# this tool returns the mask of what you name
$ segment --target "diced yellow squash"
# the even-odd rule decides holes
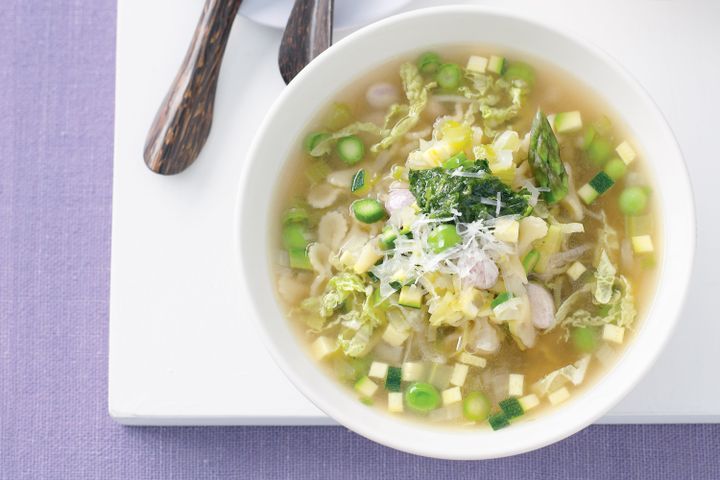
[[[627,141],[624,141],[616,147],[616,152],[626,165],[630,164],[636,157],[636,153]]]
[[[460,387],[464,385],[469,369],[467,365],[460,363],[456,363],[453,368],[453,370],[450,379],[450,384]]]
[[[455,386],[442,391],[442,395],[443,405],[445,406],[462,401],[462,395],[460,387]]]
[[[654,251],[654,245],[653,247],[652,237],[649,235],[642,235],[638,236],[635,236],[631,238],[632,247],[634,252],[638,254],[649,253]]]
[[[338,346],[336,339],[324,336],[319,336],[311,345],[311,351],[313,355],[316,359],[321,360],[330,354],[337,350]]]
[[[403,396],[402,392],[389,392],[388,395],[388,402],[387,400],[388,411],[395,413],[399,413],[403,412]]]
[[[619,344],[623,342],[625,330],[624,328],[613,324],[605,324],[603,328],[602,334],[602,338],[607,341]]]
[[[475,72],[480,73],[485,73],[487,68],[488,62],[487,57],[475,56],[474,55],[469,57],[466,67],[466,70]]]
[[[508,382],[508,395],[510,396],[519,397],[523,395],[524,391],[524,375],[520,374],[510,374]]]
[[[570,393],[567,388],[563,387],[549,394],[548,397],[549,402],[553,405],[559,404],[565,401],[570,397]]]

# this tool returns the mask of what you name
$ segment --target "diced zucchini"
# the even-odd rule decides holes
[[[488,422],[492,428],[492,429],[496,431],[500,429],[504,428],[510,425],[507,417],[502,411],[497,413],[493,414],[488,417]]]
[[[396,347],[402,345],[406,341],[410,334],[409,330],[401,330],[397,328],[390,322],[383,333],[382,338],[383,340],[392,346]]]
[[[501,241],[512,243],[517,243],[519,232],[519,227],[520,225],[518,221],[513,219],[502,218],[497,220],[494,231],[495,238]]]
[[[613,179],[608,176],[604,171],[601,171],[592,178],[588,183],[596,192],[600,195],[604,193],[612,187],[614,183]]]
[[[290,265],[293,268],[308,270],[314,270],[310,262],[306,248],[292,248],[288,250]]]
[[[401,392],[392,392],[392,391],[388,393],[388,399],[387,403],[388,407],[388,411],[395,413],[403,413],[403,396]]]
[[[453,368],[452,373],[450,379],[450,384],[460,387],[464,385],[469,369],[467,365],[460,363],[456,363]]]
[[[486,57],[476,56],[474,55],[469,57],[466,67],[466,70],[475,72],[480,73],[485,73],[486,69],[488,65],[488,60]]]
[[[401,368],[397,367],[388,367],[387,373],[385,381],[385,389],[391,392],[400,392],[401,385],[402,379],[402,373]]]
[[[466,352],[462,352],[458,357],[459,361],[468,365],[474,366],[480,368],[484,368],[487,363],[486,359]]]
[[[569,112],[564,112],[556,114],[554,120],[554,128],[557,133],[568,133],[577,131],[581,129],[583,124],[581,114],[579,111],[573,111]]]
[[[573,281],[577,281],[580,277],[587,269],[583,264],[578,261],[576,261],[567,269],[566,273]]]
[[[504,71],[505,65],[505,58],[500,56],[496,56],[492,55],[489,59],[487,67],[487,70],[498,75],[502,75]]]
[[[627,166],[636,158],[636,153],[627,141],[624,141],[618,145],[615,150],[618,155]]]
[[[442,397],[443,405],[445,406],[453,404],[462,401],[462,395],[460,387],[455,386],[442,391]]]
[[[423,293],[421,289],[414,285],[407,285],[402,287],[400,293],[398,302],[400,305],[412,308],[420,308],[422,304]]]
[[[311,345],[311,351],[313,355],[316,359],[321,360],[330,354],[337,350],[338,346],[336,339],[324,336],[319,336]]]
[[[577,193],[580,198],[588,205],[592,204],[596,200],[599,195],[597,191],[589,184],[586,184],[578,189]]]
[[[402,381],[412,382],[424,380],[426,371],[426,365],[421,362],[405,362],[402,366]]]
[[[523,408],[516,397],[511,397],[506,399],[499,402],[499,405],[508,420],[522,416],[525,413]]]
[[[385,379],[388,371],[389,365],[383,362],[373,361],[370,367],[369,372],[367,376],[381,379]]]
[[[519,397],[523,395],[524,391],[524,375],[520,374],[510,374],[508,382],[508,394],[513,397]]]
[[[566,387],[563,387],[553,392],[548,395],[548,400],[552,405],[556,405],[561,403],[565,401],[570,397],[570,393]]]
[[[613,343],[622,344],[624,337],[625,328],[612,324],[605,324],[603,328],[602,334],[602,338],[605,340]]]
[[[654,247],[651,235],[640,235],[638,236],[632,236],[631,240],[633,251],[638,254],[650,253],[654,251]]]
[[[362,396],[368,398],[372,397],[377,390],[379,386],[371,380],[368,376],[364,376],[356,382],[354,387],[357,392]]]
[[[523,409],[526,412],[538,406],[540,401],[536,394],[529,394],[518,399],[519,404]]]
[[[604,171],[601,171],[592,178],[589,182],[578,189],[578,195],[585,203],[589,205],[595,201],[597,197],[604,193],[615,184],[614,180]]]

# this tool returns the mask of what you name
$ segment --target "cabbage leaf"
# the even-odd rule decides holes
[[[375,152],[389,148],[392,144],[411,130],[417,123],[428,102],[428,91],[436,86],[435,81],[425,84],[417,66],[413,63],[404,63],[399,70],[408,104],[404,105],[392,105],[386,119],[384,138],[372,146],[371,150]],[[393,120],[397,115],[401,117],[390,127]]]
[[[561,368],[551,372],[532,385],[532,389],[537,395],[542,397],[553,392],[569,382],[576,386],[583,382],[591,357],[587,354],[573,364]]]
[[[602,250],[600,260],[595,275],[596,283],[594,293],[594,297],[597,302],[601,304],[607,304],[610,302],[613,292],[613,287],[615,280],[616,269],[610,261],[606,251]]]
[[[511,81],[501,78],[495,79],[492,75],[476,72],[466,71],[466,78],[470,84],[460,88],[460,93],[472,101],[470,107],[466,113],[466,122],[474,123],[474,113],[479,113],[483,120],[483,127],[486,134],[491,137],[498,133],[499,128],[517,116],[522,108],[526,96],[529,90],[527,83],[516,80]]]

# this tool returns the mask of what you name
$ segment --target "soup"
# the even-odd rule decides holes
[[[273,260],[278,297],[309,353],[362,402],[395,415],[439,424],[498,429],[568,401],[610,367],[632,335],[652,291],[658,252],[655,209],[650,182],[637,149],[609,108],[565,72],[530,59],[473,48],[457,48],[389,64],[348,88],[317,118],[289,161],[277,192],[278,204],[272,221],[278,254]]]

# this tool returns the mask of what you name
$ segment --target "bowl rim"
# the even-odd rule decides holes
[[[468,450],[452,451],[442,446],[424,445],[415,441],[408,442],[406,436],[386,436],[347,414],[343,405],[334,405],[321,396],[300,377],[295,367],[277,347],[270,331],[263,322],[253,322],[271,356],[291,382],[317,407],[339,423],[370,440],[406,452],[429,457],[460,460],[497,458],[526,452],[554,443],[575,433],[597,420],[621,400],[642,378],[656,361],[677,325],[688,291],[695,253],[696,239],[696,213],[687,167],[676,139],[661,110],[640,83],[617,61],[597,46],[549,23],[539,21],[502,7],[471,5],[449,5],[418,9],[395,15],[362,28],[342,39],[319,56],[286,87],[272,105],[258,129],[241,170],[234,219],[234,231],[240,282],[245,289],[246,260],[243,251],[243,235],[241,231],[243,212],[243,196],[250,178],[248,174],[264,137],[288,98],[311,76],[316,66],[330,62],[342,51],[343,47],[371,36],[377,31],[398,24],[433,15],[473,15],[503,17],[512,21],[531,25],[563,38],[589,53],[612,70],[617,76],[647,108],[644,113],[653,115],[659,120],[658,127],[663,130],[673,148],[668,154],[682,170],[675,180],[678,184],[688,230],[681,242],[686,249],[682,259],[673,261],[674,267],[686,261],[686,268],[678,267],[681,275],[673,277],[676,299],[670,313],[663,313],[668,317],[660,336],[645,346],[651,350],[644,360],[633,358],[635,370],[618,368],[627,360],[627,349],[607,372],[591,386],[584,388],[584,392],[596,391],[610,379],[613,386],[612,391],[605,387],[610,398],[596,401],[597,408],[590,413],[573,410],[574,421],[556,428],[538,440],[523,438],[520,432],[510,434],[517,441],[500,449],[478,452]],[[664,275],[668,258],[664,249],[661,269],[658,273],[654,294],[658,293],[667,280]],[[640,329],[648,323],[658,300],[656,294],[651,301]],[[510,429],[492,433],[506,445],[507,433],[517,429],[522,423]],[[260,307],[254,295],[250,295],[255,320],[260,318]],[[638,331],[630,345],[639,343],[640,338],[649,336]],[[463,431],[457,430],[448,435],[460,438],[467,437]],[[571,411],[571,404],[565,404],[558,411]],[[431,430],[441,437],[441,430],[435,427],[425,429]],[[667,238],[667,226],[661,225],[663,237]],[[563,415],[552,412],[553,417],[569,417],[570,413]],[[661,207],[663,220],[667,217],[665,209]],[[622,375],[613,372],[624,369]],[[402,423],[415,424],[404,419]],[[550,417],[547,412],[540,417]]]

